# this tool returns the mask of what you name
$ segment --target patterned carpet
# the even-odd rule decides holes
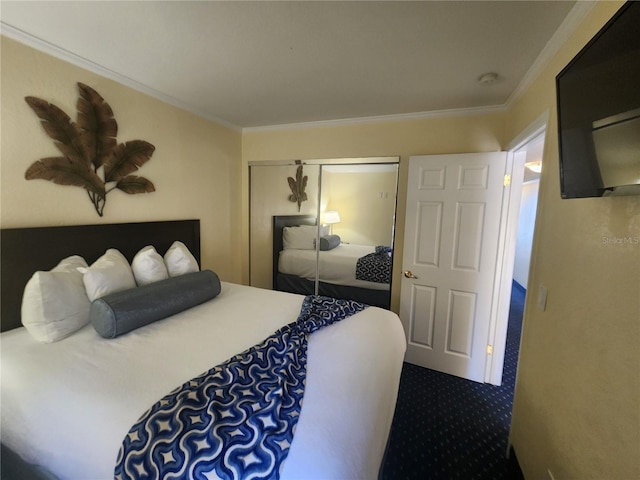
[[[513,285],[502,386],[498,387],[487,384],[481,384],[406,363],[403,367],[397,405],[386,458],[381,477],[384,480],[392,480],[513,479],[506,456],[518,356],[525,293],[518,284]]]

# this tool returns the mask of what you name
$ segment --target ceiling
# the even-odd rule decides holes
[[[527,77],[556,32],[575,6],[575,1],[349,1],[135,1],[27,2],[2,0],[0,9],[3,34],[122,82],[199,115],[238,128],[244,128],[388,116],[417,115],[433,112],[505,106]],[[481,85],[477,79],[486,72],[498,73],[496,82]]]

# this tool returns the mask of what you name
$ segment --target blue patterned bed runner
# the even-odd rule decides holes
[[[291,445],[302,405],[306,375],[308,335],[322,328],[363,310],[367,306],[357,302],[318,296],[306,296],[298,319],[282,328],[257,345],[235,356],[179,387],[150,408],[131,429],[125,438],[119,452],[114,474],[116,479],[272,479],[278,479]]]
[[[376,246],[374,252],[359,258],[356,263],[356,279],[379,283],[390,283],[391,279],[392,253],[392,248],[387,246]]]

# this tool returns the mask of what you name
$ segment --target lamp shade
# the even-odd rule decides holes
[[[326,211],[325,213],[324,211],[323,222],[321,223],[328,224],[332,224],[339,223],[340,221],[340,217],[337,211]]]

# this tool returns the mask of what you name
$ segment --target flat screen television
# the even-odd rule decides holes
[[[556,77],[556,84],[560,162],[561,198],[576,198],[615,195],[640,195],[640,2],[630,1],[623,5],[615,15]]]

